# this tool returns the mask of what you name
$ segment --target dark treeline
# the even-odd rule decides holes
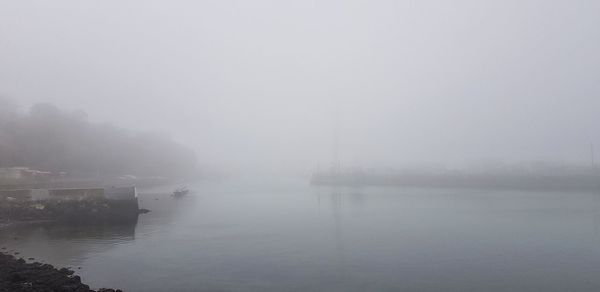
[[[192,151],[175,142],[167,136],[158,134],[136,132],[122,129],[108,124],[97,124],[89,122],[85,113],[81,111],[70,112],[62,110],[51,104],[39,104],[32,106],[28,113],[19,112],[12,101],[0,100],[0,167],[24,166],[53,173],[66,172],[68,176],[83,177],[113,177],[123,175],[180,177],[192,174],[196,169],[196,157]]]

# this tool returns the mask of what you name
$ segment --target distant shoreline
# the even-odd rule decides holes
[[[596,174],[574,175],[542,175],[532,174],[528,175],[512,174],[401,174],[373,174],[356,172],[358,173],[315,173],[311,179],[311,184],[318,186],[343,186],[352,187],[375,186],[406,187],[431,187],[452,188],[485,189],[560,191],[600,191],[600,175]]]

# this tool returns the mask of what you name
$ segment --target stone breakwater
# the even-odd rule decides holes
[[[126,188],[109,188],[105,189],[99,188],[34,190],[30,189],[18,190],[0,190],[0,223],[19,221],[47,221],[60,220],[81,222],[90,221],[120,221],[136,219],[138,214],[147,211],[138,209],[137,193],[134,187]]]
[[[37,262],[28,263],[22,258],[17,258],[12,255],[0,252],[0,292],[39,292],[46,291],[69,292],[118,292],[122,290],[108,289],[104,288],[97,290],[93,290],[87,285],[82,283],[80,276],[74,275],[74,271],[64,268],[58,269],[51,265]]]
[[[137,206],[127,201],[117,201],[98,198],[97,199],[81,200],[64,200],[16,201],[4,200],[0,202],[0,220],[5,222],[18,221],[74,221],[79,222],[84,221],[123,221],[137,218],[137,215],[144,210],[139,210]]]

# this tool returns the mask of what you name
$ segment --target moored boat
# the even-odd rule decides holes
[[[173,192],[172,196],[176,198],[182,197],[189,193],[189,190],[185,187],[182,187],[178,188],[174,191]]]

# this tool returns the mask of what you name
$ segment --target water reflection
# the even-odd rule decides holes
[[[10,252],[18,252],[26,258],[33,257],[37,261],[45,262],[61,266],[79,266],[88,256],[89,252],[105,252],[118,245],[134,241],[137,222],[137,218],[125,222],[97,224],[55,223],[21,224],[14,226],[0,232],[0,244]]]
[[[345,270],[346,265],[344,244],[343,227],[342,208],[343,208],[342,204],[343,194],[339,188],[333,187],[331,190],[330,198],[331,202],[333,221],[335,239],[335,243],[337,255],[338,272],[339,270],[344,277],[347,274]]]
[[[116,222],[93,223],[65,222],[31,223],[33,224],[18,224],[7,229],[0,233],[0,242],[22,238],[38,237],[42,236],[47,240],[71,240],[75,241],[82,240],[122,241],[135,240],[135,230],[138,220],[137,216],[128,220]]]
[[[342,283],[347,282],[350,277],[352,277],[347,258],[345,227],[346,218],[344,217],[348,215],[349,207],[358,208],[364,207],[366,200],[362,188],[349,188],[337,186],[321,187],[315,189],[318,203],[320,209],[322,208],[321,203],[327,205],[329,210],[325,210],[325,215],[330,217],[329,223],[334,247],[334,258],[336,273],[335,277],[340,278],[334,281]]]

